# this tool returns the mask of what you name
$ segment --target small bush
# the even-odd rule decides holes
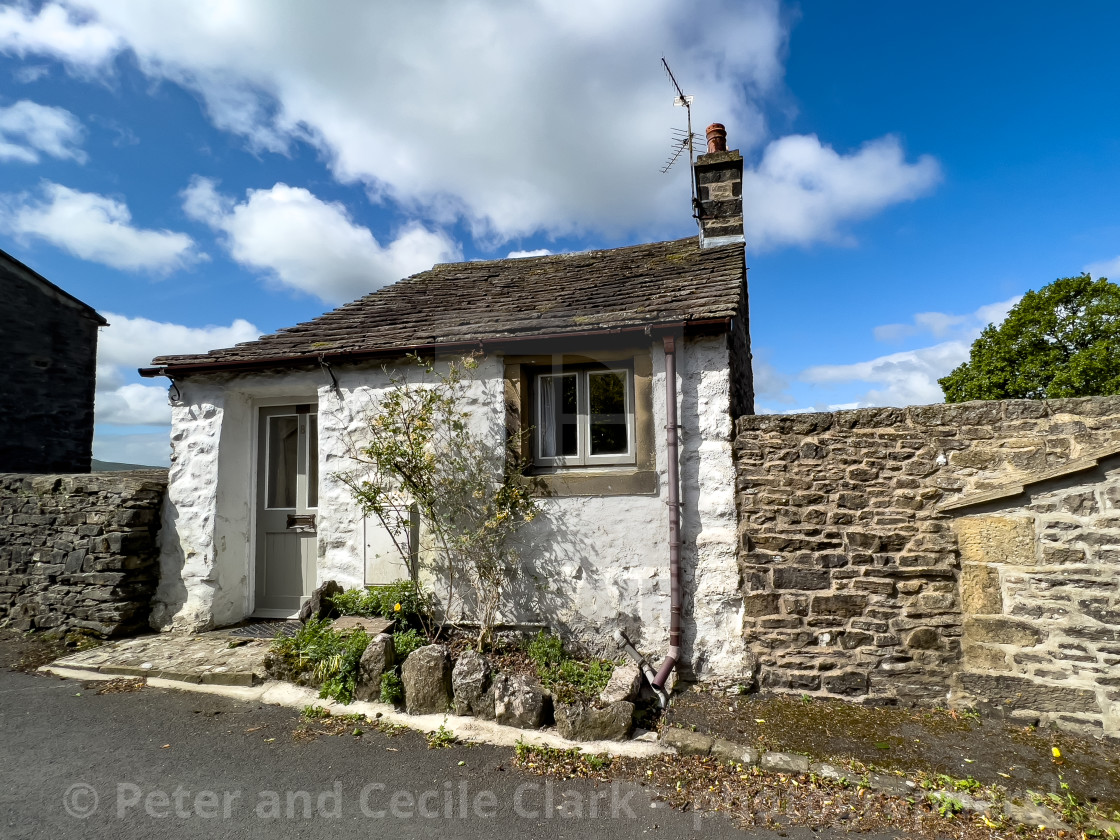
[[[270,653],[281,662],[281,671],[296,681],[307,681],[320,687],[320,698],[333,700],[346,704],[352,701],[357,682],[360,659],[369,643],[369,636],[360,630],[341,633],[331,629],[329,619],[307,621],[293,637],[274,640]]]
[[[561,702],[569,703],[581,700],[592,700],[607,686],[615,664],[607,660],[595,659],[581,661],[565,657],[561,638],[541,632],[530,642],[528,654],[535,665],[542,684]]]
[[[428,644],[427,638],[415,629],[393,632],[393,637],[395,657],[399,665],[410,654],[417,649]]]
[[[425,626],[429,612],[426,593],[412,580],[401,580],[387,585],[348,590],[334,597],[333,604],[344,615],[354,615],[398,620],[402,629],[410,627],[417,628]]]
[[[542,629],[529,644],[528,655],[538,669],[559,665],[563,657],[562,641],[559,637],[548,634]]]
[[[393,671],[389,671],[382,674],[380,686],[380,691],[379,698],[381,702],[396,705],[400,704],[403,700],[404,695],[402,679]]]

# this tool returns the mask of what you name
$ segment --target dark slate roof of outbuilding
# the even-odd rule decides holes
[[[742,244],[700,249],[694,237],[682,240],[563,255],[444,264],[402,280],[311,320],[236,346],[198,355],[158,356],[144,373],[151,375],[180,368],[245,368],[419,349],[474,345],[506,339],[560,336],[661,324],[711,321],[731,318],[740,313],[744,293],[745,257]]]

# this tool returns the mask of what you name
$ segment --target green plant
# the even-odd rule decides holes
[[[940,816],[948,818],[951,818],[964,810],[962,803],[947,794],[934,792],[927,795],[935,806]]]
[[[539,508],[518,460],[510,455],[503,441],[485,431],[475,431],[467,404],[470,372],[478,365],[473,356],[449,363],[443,372],[413,356],[413,361],[421,367],[423,381],[415,384],[399,373],[389,374],[390,385],[366,425],[367,443],[350,455],[359,466],[342,477],[367,514],[375,515],[390,535],[399,554],[416,575],[414,556],[433,564],[439,592],[433,592],[445,617],[458,613],[472,613],[479,626],[477,645],[481,650],[491,644],[498,606],[519,564],[518,546],[512,537],[523,523],[533,520]],[[459,590],[469,589],[470,603]],[[415,544],[421,532],[424,545]]]
[[[327,709],[323,707],[315,705],[308,705],[303,708],[301,715],[306,719],[319,719],[331,717],[331,712]]]
[[[429,749],[449,748],[457,741],[457,737],[442,723],[437,729],[427,735],[427,743]]]
[[[603,770],[611,765],[613,759],[609,756],[596,754],[585,754],[584,761],[591,770],[598,771]]]
[[[538,669],[559,665],[563,658],[563,646],[560,637],[548,634],[544,630],[540,630],[530,642],[528,648],[528,655]]]
[[[430,606],[427,595],[418,584],[410,580],[399,580],[391,584],[346,590],[333,598],[334,605],[344,615],[355,615],[367,617],[379,617],[398,621],[400,628],[405,629],[409,627],[424,628],[430,624]]]
[[[403,689],[403,684],[400,677],[393,671],[387,671],[381,675],[380,691],[379,698],[381,702],[396,705],[402,702],[404,694]]]
[[[393,639],[395,658],[398,663],[402,662],[414,651],[428,644],[428,639],[415,629],[393,632]]]
[[[541,682],[561,702],[572,702],[594,698],[607,686],[615,664],[607,660],[595,659],[584,661],[569,658],[564,655],[562,640],[558,637],[545,633],[542,629],[529,644],[528,655],[534,663]]]
[[[352,701],[357,682],[360,659],[369,643],[369,636],[361,630],[338,632],[331,629],[329,620],[312,619],[305,623],[293,637],[274,640],[270,652],[281,660],[290,674],[310,674],[312,682],[320,686],[320,697],[346,704]]]
[[[1055,810],[1062,816],[1063,820],[1078,829],[1083,829],[1090,825],[1099,810],[1095,805],[1083,802],[1071,792],[1069,785],[1059,773],[1059,784],[1061,793],[1049,793],[1044,795],[1030,792],[1030,796],[1035,803],[1045,805]],[[1085,832],[1090,836],[1095,836],[1090,832]]]

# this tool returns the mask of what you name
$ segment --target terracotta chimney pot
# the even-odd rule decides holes
[[[706,132],[707,146],[708,153],[723,152],[727,150],[726,143],[726,130],[724,125],[719,123],[713,123],[707,127]]]

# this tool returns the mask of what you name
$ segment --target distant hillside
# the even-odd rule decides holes
[[[156,466],[101,461],[96,459],[92,459],[91,464],[91,472],[98,472],[121,471],[156,469],[164,469]]]

